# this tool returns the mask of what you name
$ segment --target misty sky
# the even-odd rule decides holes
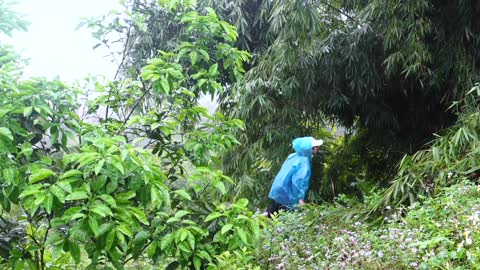
[[[22,57],[30,59],[24,70],[24,77],[41,76],[51,79],[57,76],[65,82],[71,82],[82,79],[88,75],[104,75],[108,79],[112,79],[116,70],[116,64],[112,63],[110,58],[106,57],[108,50],[100,48],[93,50],[95,40],[86,28],[75,30],[82,17],[100,16],[114,9],[121,9],[118,0],[15,0],[18,4],[14,5],[14,10],[19,13],[25,15],[25,19],[31,23],[27,32],[14,32],[12,38],[7,38],[6,43],[3,39],[0,43],[13,45]],[[216,101],[212,101],[210,97],[202,97],[199,103],[212,111],[216,108]]]
[[[13,37],[1,42],[13,45],[23,58],[29,58],[29,63],[25,70],[25,77],[36,76],[44,76],[48,78],[52,78],[58,75],[63,80],[69,82],[84,78],[87,74],[98,75],[105,75],[108,79],[112,79],[115,69],[115,64],[111,63],[109,58],[105,57],[108,51],[99,49],[93,50],[92,47],[96,44],[94,39],[87,29],[74,30],[82,17],[86,17],[102,15],[113,9],[119,8],[118,0],[16,0],[15,11],[25,15],[25,19],[31,23],[28,32],[14,32]]]

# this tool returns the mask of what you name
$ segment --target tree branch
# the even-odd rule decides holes
[[[144,252],[143,251],[154,241],[150,239],[148,243],[143,247],[140,253],[140,254]],[[126,259],[123,263],[124,265],[133,259],[134,259],[134,256],[129,257],[131,258]]]
[[[45,232],[45,236],[44,234],[42,245],[40,251],[40,257],[41,269],[44,270],[45,268],[44,254],[45,250],[45,243],[47,239],[49,231],[50,231],[51,227],[50,218],[48,214],[47,213],[48,225],[48,226]]]
[[[131,36],[131,31],[132,25],[129,25],[129,27],[127,31],[125,43],[125,48],[122,53],[122,58],[117,69],[113,79],[115,81],[120,73],[120,71],[122,68],[126,59],[127,54],[130,49],[129,45],[129,41]],[[105,116],[105,120],[107,120],[108,119],[109,105],[107,104]],[[109,90],[109,96],[111,92]]]
[[[142,83],[143,91],[143,93],[136,102],[132,108],[132,109],[125,119],[124,120],[123,124],[125,125],[128,121],[132,115],[135,110],[139,105],[143,99],[149,92],[149,91],[146,86],[143,80],[140,77],[140,82]]]
[[[322,3],[328,7],[332,9],[345,16],[350,20],[354,22],[359,25],[361,23],[354,18],[342,10],[338,8],[337,8],[331,4],[327,2],[320,0],[318,1],[321,3]]]

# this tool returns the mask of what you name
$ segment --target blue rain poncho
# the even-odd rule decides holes
[[[303,137],[293,140],[292,145],[295,151],[295,153],[290,154],[283,164],[273,183],[270,191],[268,197],[280,204],[288,207],[292,207],[298,204],[300,199],[305,199],[306,194],[309,186],[309,182],[311,174],[311,168],[312,146],[314,139],[313,137]]]

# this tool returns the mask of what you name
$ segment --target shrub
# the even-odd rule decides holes
[[[325,214],[331,207],[319,207],[305,208],[300,211],[281,213],[272,228],[268,229],[265,233],[259,259],[265,265],[271,265],[278,269],[475,269],[480,264],[480,208],[479,187],[463,178],[461,183],[448,188],[443,188],[438,197],[428,198],[422,203],[415,203],[407,209],[386,207],[386,215],[382,224],[375,226],[365,223],[326,219]]]

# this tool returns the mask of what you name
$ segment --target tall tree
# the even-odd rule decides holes
[[[251,165],[263,158],[277,164],[281,152],[277,149],[286,149],[291,137],[313,132],[310,124],[327,120],[365,132],[364,147],[380,150],[397,160],[404,154],[416,151],[432,138],[434,133],[452,124],[457,117],[447,109],[452,102],[462,97],[479,75],[478,62],[479,24],[476,18],[479,11],[478,1],[378,1],[336,1],[292,0],[287,1],[275,1],[267,16],[269,28],[275,38],[273,42],[259,58],[233,96],[236,100],[233,113],[245,121],[247,129],[242,146],[245,159],[240,157],[233,167],[245,169],[241,164]]]
[[[480,7],[477,1],[467,0],[452,2],[433,0],[406,1],[356,0],[292,0],[272,1],[250,0],[235,1],[217,0],[185,1],[203,14],[208,6],[216,10],[219,17],[234,24],[240,33],[237,45],[254,53],[244,81],[234,86],[232,78],[222,76],[221,82],[226,90],[220,96],[220,107],[227,113],[244,120],[247,127],[241,138],[242,144],[228,160],[226,167],[246,184],[242,187],[261,188],[264,192],[276,168],[288,151],[290,140],[297,135],[315,134],[326,121],[361,131],[362,144],[367,150],[366,155],[384,153],[380,159],[388,157],[385,165],[392,164],[404,154],[414,152],[431,139],[433,134],[453,123],[457,117],[447,109],[451,103],[461,97],[478,77],[478,39],[479,23],[477,17]],[[136,74],[140,64],[158,51],[173,48],[186,33],[182,24],[173,23],[166,9],[155,6],[152,1],[130,0],[124,5],[135,15],[100,25],[119,35],[123,46],[119,52],[120,74]],[[110,45],[116,39],[99,35],[99,39]],[[178,1],[164,1],[173,7]],[[91,21],[89,25],[99,25],[97,21]],[[224,74],[221,63],[218,70]]]

